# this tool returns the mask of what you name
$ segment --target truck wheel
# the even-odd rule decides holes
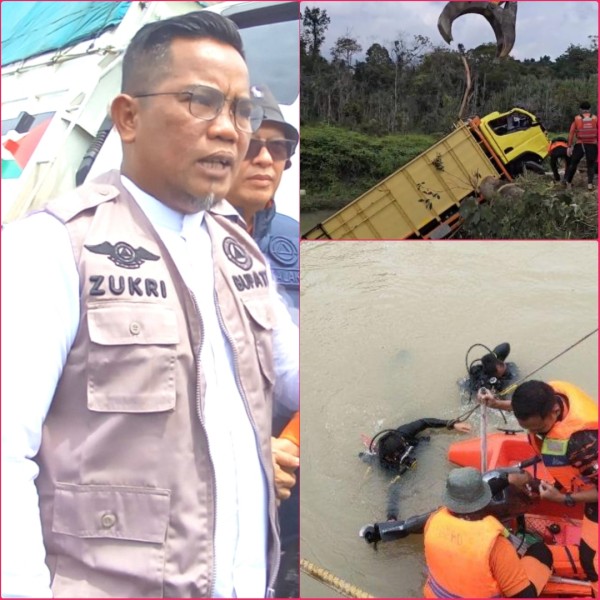
[[[517,161],[508,164],[507,167],[508,170],[513,177],[517,177],[526,173],[526,172],[530,172],[541,175],[545,175],[545,171],[543,167],[538,163],[532,160],[515,160]]]
[[[545,169],[539,163],[532,161],[526,161],[524,164],[524,171],[529,171],[536,174],[541,175],[545,175]]]

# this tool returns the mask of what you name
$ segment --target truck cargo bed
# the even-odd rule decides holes
[[[455,226],[458,221],[458,208],[462,200],[474,192],[481,180],[487,176],[498,176],[498,172],[483,150],[466,123],[460,123],[451,133],[336,213],[308,231],[303,237],[307,239],[381,239],[438,238],[445,237]]]

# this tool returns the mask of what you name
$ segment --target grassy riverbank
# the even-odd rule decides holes
[[[314,126],[302,125],[301,167],[301,187],[306,193],[301,199],[301,212],[307,212],[321,210],[338,210],[428,148],[443,135],[425,135],[417,134],[403,135],[371,136],[338,127],[323,125]]]

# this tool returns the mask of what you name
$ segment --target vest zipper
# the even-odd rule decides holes
[[[258,443],[258,433],[249,409],[249,405],[243,389],[239,375],[239,362],[237,350],[229,333],[225,326],[219,306],[216,290],[214,296],[215,306],[219,324],[227,339],[231,347],[234,360],[234,374],[237,387],[243,402],[246,413],[255,435],[255,441],[260,462],[266,482],[268,483],[267,470],[265,466],[263,456]],[[270,574],[267,584],[267,591],[274,588],[276,576],[279,570],[280,562],[280,552],[275,557],[275,567]],[[268,496],[267,514],[269,523],[272,525],[273,532],[277,530],[271,522],[270,507],[272,503],[274,491],[267,488]],[[267,568],[268,566],[268,551],[267,553]]]
[[[210,444],[206,427],[202,414],[200,403],[201,399],[200,392],[201,366],[200,358],[204,340],[204,327],[197,300],[193,292],[189,290],[191,296],[198,314],[200,323],[200,331],[201,339],[198,354],[196,377],[196,411],[201,425],[204,431],[206,439],[214,491],[213,537],[213,564],[212,575],[210,585],[210,597],[215,597],[216,569],[216,555],[215,551],[216,543],[215,537],[216,533],[217,503],[217,485],[213,459],[210,448]]]

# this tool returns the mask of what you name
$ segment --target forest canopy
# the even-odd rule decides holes
[[[376,42],[363,49],[359,39],[347,34],[338,38],[328,52],[324,47],[325,34],[331,21],[325,9],[306,6],[303,13],[301,41],[301,124],[327,123],[377,135],[400,133],[444,133],[456,122],[465,87],[465,71],[459,51],[435,44],[427,36],[399,34],[395,40]],[[496,59],[496,44],[485,44],[465,52],[473,81],[473,92],[466,110],[467,115],[483,115],[496,110],[504,111],[518,105],[536,114],[549,131],[563,132],[567,130],[582,98],[590,101],[595,109],[597,104],[598,36],[590,36],[587,47],[571,44],[553,61],[549,56],[520,60],[511,57]]]

